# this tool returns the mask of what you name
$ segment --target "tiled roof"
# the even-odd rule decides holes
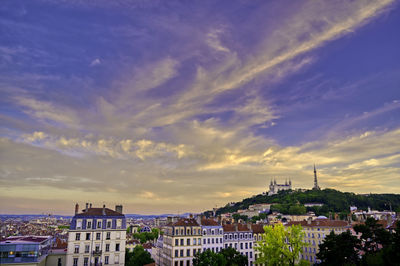
[[[339,220],[319,219],[315,220],[313,220],[309,225],[308,221],[292,221],[287,223],[287,226],[296,225],[300,225],[303,227],[345,227],[349,225],[348,222]]]
[[[172,226],[199,226],[199,225],[195,219],[191,218],[183,218],[174,223],[172,223]]]
[[[75,215],[75,217],[79,217],[94,216],[111,216],[124,217],[124,215],[120,213],[115,211],[108,208],[105,208],[105,215],[103,215],[103,208],[89,208],[88,210],[81,213]]]
[[[251,226],[253,233],[265,233],[263,226],[264,228],[264,224],[254,224]]]
[[[224,224],[223,227],[224,231],[227,232],[244,231],[250,231],[250,230],[247,226],[246,224]]]
[[[214,221],[216,220],[208,219],[202,219],[201,221],[201,225],[206,226],[217,226],[219,225],[218,222]]]

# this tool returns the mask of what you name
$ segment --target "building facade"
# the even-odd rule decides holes
[[[224,242],[224,248],[232,247],[242,254],[248,257],[248,265],[254,265],[253,234],[250,225],[242,224],[223,224]]]
[[[47,256],[50,251],[53,239],[51,236],[12,236],[0,242],[0,264],[5,266],[8,265],[20,265],[45,266]]]
[[[193,265],[193,258],[196,253],[201,252],[202,244],[202,231],[200,226],[195,219],[191,218],[182,218],[176,222],[170,223],[163,228],[164,232],[163,239],[162,252],[160,261],[162,262],[156,265],[174,266],[188,266]]]
[[[280,191],[286,190],[290,190],[292,189],[292,185],[291,180],[287,181],[285,181],[285,184],[278,184],[275,179],[272,182],[272,179],[269,186],[269,190],[268,195],[274,195],[278,193]]]
[[[260,253],[261,252],[256,249],[259,246],[257,242],[262,240],[262,235],[265,233],[264,228],[264,224],[252,224],[251,227],[253,234],[253,241],[254,259],[254,265],[259,265],[255,263],[258,257],[259,258]]]
[[[206,251],[208,249],[216,253],[221,251],[223,247],[223,236],[224,238],[223,230],[222,226],[215,221],[211,219],[202,219],[201,221],[202,237],[202,251]]]
[[[310,219],[306,221],[295,221],[287,223],[287,226],[296,225],[301,225],[305,234],[305,240],[308,244],[308,246],[304,248],[302,253],[301,258],[308,261],[312,263],[319,263],[315,255],[319,252],[319,244],[321,244],[327,235],[332,231],[336,234],[339,234],[351,228],[351,227],[346,221],[336,220],[331,220],[324,217],[318,217],[317,219],[313,220]]]
[[[122,213],[122,206],[117,205],[115,210],[107,209],[104,204],[102,208],[93,208],[86,203],[86,208],[82,213],[78,213],[79,206],[76,206],[75,215],[72,219],[70,229],[68,235],[68,242],[66,262],[67,266],[112,265],[124,265],[125,257],[126,227],[126,221],[125,217]]]

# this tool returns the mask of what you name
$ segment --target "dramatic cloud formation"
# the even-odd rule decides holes
[[[296,188],[311,188],[313,163],[317,163],[321,186],[362,193],[377,192],[400,193],[400,89],[400,72],[398,27],[400,23],[399,6],[392,1],[353,1],[245,2],[239,1],[219,2],[205,1],[184,3],[172,1],[43,1],[34,2],[9,1],[0,8],[0,25],[4,34],[0,44],[0,82],[1,102],[0,157],[0,212],[13,213],[41,212],[72,213],[74,201],[112,204],[121,202],[129,213],[197,212],[266,191],[270,179],[275,178],[280,182],[290,178]]]

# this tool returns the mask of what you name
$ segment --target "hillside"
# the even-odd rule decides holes
[[[331,189],[325,189],[323,190],[291,191],[281,191],[278,195],[269,196],[260,194],[251,198],[248,198],[236,203],[232,206],[228,205],[217,210],[217,215],[230,212],[235,212],[241,209],[247,209],[249,205],[263,203],[274,203],[270,210],[275,210],[285,214],[294,214],[291,206],[296,205],[302,207],[303,211],[300,210],[300,212],[313,211],[318,215],[329,215],[330,212],[340,213],[344,214],[349,212],[349,206],[356,206],[358,209],[367,210],[369,206],[371,209],[380,210],[392,210],[400,213],[400,194],[371,194],[363,195],[352,193],[339,191]],[[321,207],[310,207],[304,208],[302,205],[306,203],[322,203],[325,205]],[[296,208],[296,212],[299,212],[299,208]]]

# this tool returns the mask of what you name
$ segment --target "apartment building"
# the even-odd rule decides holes
[[[252,224],[251,227],[253,234],[253,242],[254,258],[254,262],[256,261],[259,256],[260,252],[255,248],[259,246],[257,242],[262,240],[262,234],[264,234],[265,233],[264,228],[264,224]],[[257,264],[255,263],[255,265],[259,265]]]
[[[209,219],[203,218],[205,219],[201,219],[202,239],[202,250],[204,251],[208,249],[212,251],[213,252],[218,252],[222,250],[223,246],[223,236],[224,238],[223,230],[222,226],[215,221],[211,219]]]
[[[235,249],[243,255],[248,256],[248,265],[253,265],[254,261],[253,239],[253,235],[250,224],[246,225],[247,224],[225,224],[221,227],[223,227],[224,239],[224,248],[231,247]]]
[[[172,222],[166,225],[163,229],[164,230],[163,241],[161,257],[160,262],[156,265],[175,266],[187,266],[194,265],[192,261],[194,256],[197,252],[201,252],[202,244],[202,231],[200,226],[195,219],[191,218],[182,218],[176,222]]]
[[[305,234],[305,241],[309,244],[304,249],[301,255],[301,258],[311,262],[312,263],[317,263],[319,262],[316,257],[316,255],[319,251],[319,244],[321,244],[327,235],[332,231],[335,233],[339,234],[351,228],[348,222],[339,220],[331,220],[323,216],[321,216],[314,220],[310,219],[306,221],[294,221],[287,223],[287,226],[296,225],[301,225]]]
[[[126,221],[125,217],[122,213],[122,205],[117,205],[115,210],[107,209],[104,204],[102,208],[92,208],[92,205],[87,203],[85,208],[80,214],[78,203],[75,208],[75,215],[72,219],[70,229],[68,235],[68,242],[66,262],[67,266],[87,266],[92,265],[96,266],[105,265],[124,265],[125,253],[126,231]]]

